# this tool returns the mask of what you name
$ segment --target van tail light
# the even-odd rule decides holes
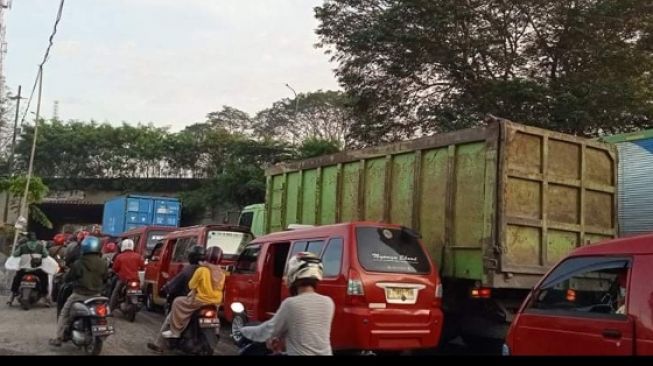
[[[350,269],[348,277],[347,288],[347,303],[350,305],[360,305],[365,304],[363,283],[357,271]]]
[[[491,298],[491,288],[472,288],[470,294],[472,298],[477,299],[487,299]]]

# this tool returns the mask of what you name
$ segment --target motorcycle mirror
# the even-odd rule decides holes
[[[231,310],[235,313],[243,313],[245,309],[243,304],[239,302],[235,302],[230,305]]]

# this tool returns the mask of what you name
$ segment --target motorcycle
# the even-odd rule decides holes
[[[185,354],[192,355],[200,355],[209,356],[213,354],[219,340],[220,325],[220,321],[218,317],[218,308],[214,305],[206,305],[194,312],[191,317],[190,321],[179,338],[168,338],[168,349],[172,351],[179,351]]]
[[[18,300],[23,310],[29,310],[33,304],[37,303],[42,296],[40,290],[40,282],[39,277],[35,275],[28,271],[22,275],[18,293]]]
[[[134,322],[136,315],[143,307],[144,301],[143,290],[142,292],[140,281],[136,280],[137,281],[129,281],[123,288],[119,298],[119,308],[129,322]]]
[[[230,307],[234,315],[232,322],[231,336],[234,343],[239,349],[239,354],[242,356],[263,356],[272,355],[273,353],[264,342],[255,342],[243,336],[240,329],[245,326],[252,326],[259,325],[261,322],[248,322],[243,303],[235,302],[230,305]]]
[[[88,355],[99,355],[102,349],[104,340],[110,335],[114,333],[113,325],[108,323],[107,318],[110,314],[110,310],[108,305],[109,299],[105,297],[94,297],[81,302],[77,302],[72,305],[71,312],[71,324],[65,329],[63,342],[71,341],[76,347],[83,348]]]

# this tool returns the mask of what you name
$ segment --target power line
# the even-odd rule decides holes
[[[36,90],[39,79],[41,76],[43,65],[47,62],[51,48],[53,45],[53,39],[57,32],[57,27],[61,19],[64,3],[65,0],[61,0],[56,17],[52,32],[49,38],[49,43],[42,60],[38,67],[38,72],[35,79],[31,92],[26,105],[26,108],[21,119],[20,125],[22,126],[25,120],[31,104],[34,94]]]

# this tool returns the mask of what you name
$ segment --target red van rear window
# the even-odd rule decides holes
[[[365,270],[375,272],[400,273],[410,273],[423,274],[430,273],[430,266],[428,258],[424,252],[416,237],[407,231],[399,229],[378,227],[356,227],[357,243],[357,250],[359,263]]]

